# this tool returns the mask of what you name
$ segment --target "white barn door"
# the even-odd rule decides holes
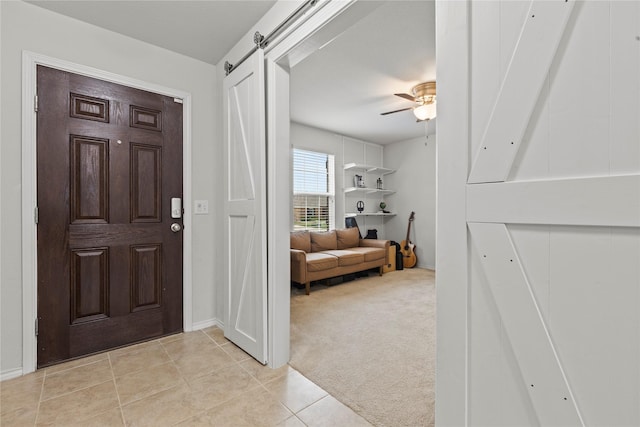
[[[267,345],[267,309],[266,194],[266,175],[264,59],[262,50],[258,49],[252,56],[226,76],[223,83],[225,140],[225,202],[224,207],[225,229],[225,264],[226,292],[224,333],[226,337],[262,363],[266,363]]]
[[[469,163],[464,193],[467,253],[449,254],[439,246],[440,257],[455,256],[469,274],[461,303],[466,307],[465,423],[472,425],[538,425],[551,426],[598,425],[617,426],[640,425],[640,38],[640,2],[616,1],[495,1],[467,3],[468,57],[462,60],[468,68],[468,125],[467,142]],[[448,143],[446,109],[447,81],[440,85],[438,149]],[[453,153],[445,148],[439,164],[445,164]],[[440,424],[450,424],[445,404]],[[454,395],[455,387],[441,389]],[[439,289],[449,284],[440,282]]]

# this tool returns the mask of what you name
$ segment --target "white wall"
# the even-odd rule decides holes
[[[358,224],[364,234],[367,227],[378,229],[378,237],[400,242],[405,238],[410,211],[417,212],[412,227],[411,239],[417,246],[418,267],[435,269],[435,206],[436,198],[435,179],[436,135],[431,133],[428,139],[422,137],[381,146],[376,144],[371,145],[383,150],[382,160],[377,158],[367,158],[368,164],[374,166],[379,163],[385,167],[397,171],[383,177],[384,187],[394,190],[394,194],[385,197],[387,209],[399,215],[390,218],[358,217]],[[291,142],[293,147],[336,155],[336,227],[341,227],[345,209],[356,210],[344,205],[345,201],[341,188],[353,186],[351,182],[343,182],[344,176],[342,169],[343,162],[366,163],[362,155],[363,151],[362,144],[368,144],[321,129],[311,127],[293,122],[291,126]],[[359,155],[343,159],[343,152],[357,151]],[[350,203],[358,198],[348,197],[346,202]],[[369,197],[366,203],[373,204],[374,198]],[[369,182],[366,186],[375,187],[375,182]],[[343,144],[348,144],[347,150],[343,150]]]
[[[371,213],[376,213],[380,211],[379,203],[384,201],[387,194],[378,192],[360,191],[352,191],[344,194],[345,213],[350,214],[357,213],[357,205],[361,200],[364,204],[363,215],[357,215],[356,219],[362,236],[368,235],[370,230],[376,230],[376,234],[379,239],[386,239],[385,224],[392,217],[385,217],[366,214]],[[344,164],[364,165],[368,167],[384,167],[383,146],[345,136],[342,141]],[[386,190],[390,188],[383,173],[357,168],[347,170],[341,169],[345,188],[355,187],[355,175],[361,175],[367,189],[377,189],[377,178],[383,178],[383,186]]]
[[[20,1],[1,1],[0,5],[1,23],[1,145],[1,183],[2,213],[1,236],[2,248],[0,288],[1,296],[1,373],[21,368],[22,313],[21,252],[21,221],[31,221],[32,212],[21,212],[21,107],[22,51],[26,50],[156,84],[192,93],[192,140],[193,170],[184,172],[192,175],[193,199],[218,200],[211,161],[215,156],[217,104],[213,101],[216,94],[216,67],[100,28],[71,19]],[[209,321],[215,317],[213,279],[218,235],[214,227],[216,204],[210,203],[210,215],[193,216],[193,323]]]
[[[409,216],[412,210],[416,212],[415,220],[412,224],[411,240],[416,244],[416,254],[418,258],[418,267],[435,269],[435,210],[436,194],[435,169],[436,139],[435,134],[430,134],[428,139],[422,137],[381,146],[360,141],[325,130],[291,122],[291,143],[293,147],[335,155],[336,177],[336,228],[344,227],[344,214],[346,210],[355,211],[353,207],[345,206],[345,203],[353,204],[354,200],[362,199],[366,196],[343,197],[342,188],[354,186],[351,182],[344,182],[343,163],[351,162],[385,167],[397,171],[383,177],[384,187],[396,192],[383,198],[388,205],[387,209],[398,214],[394,217],[381,218],[377,217],[358,217],[357,221],[364,235],[368,227],[377,229],[379,238],[394,240],[399,242],[405,238]],[[372,155],[365,160],[363,145],[370,146]],[[379,197],[366,197],[366,204],[378,203]],[[367,182],[368,187],[375,188],[375,182]],[[382,153],[381,159],[376,153]],[[371,180],[376,178],[367,177]]]
[[[411,227],[411,233],[410,238],[416,246],[415,250],[418,261],[417,266],[423,268],[435,269],[436,192],[436,135],[429,135],[429,139],[422,137],[390,144],[384,146],[384,166],[397,171],[387,176],[388,187],[395,190],[394,194],[386,197],[388,209],[398,214],[387,221],[385,228],[386,238],[399,242],[405,239],[410,212],[415,211],[415,217]]]

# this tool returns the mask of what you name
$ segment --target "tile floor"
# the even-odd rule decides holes
[[[9,427],[43,425],[76,426],[281,426],[371,426],[368,422],[289,366],[274,370],[264,367],[223,337],[222,331],[215,326],[204,330],[175,335],[46,368],[25,376],[0,383],[0,425]]]

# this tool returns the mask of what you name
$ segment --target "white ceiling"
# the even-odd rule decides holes
[[[425,135],[426,122],[417,123],[411,110],[384,116],[380,113],[413,106],[411,102],[392,95],[396,93],[410,93],[410,89],[417,83],[435,80],[435,12],[434,1],[409,1],[387,1],[355,24],[331,43],[293,67],[291,71],[291,120],[367,141],[383,144],[400,141]],[[429,124],[429,133],[435,130],[435,121]]]
[[[235,0],[231,1],[215,0],[125,0],[25,0],[28,2],[50,10],[185,55],[215,65],[260,18],[275,4],[276,0]]]
[[[383,117],[379,113],[411,106],[411,102],[392,95],[399,92],[410,93],[411,87],[420,82],[435,80],[435,14],[434,1],[389,0],[362,19],[330,43],[291,69],[291,117],[294,121],[360,139],[383,144],[425,135],[425,123],[417,123],[410,110]],[[216,65],[236,43],[274,4],[276,0],[235,0],[231,1],[213,0],[131,0],[125,1],[83,0],[27,0],[33,4],[197,59]],[[430,123],[431,133],[436,123]]]

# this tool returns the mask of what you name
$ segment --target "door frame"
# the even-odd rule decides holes
[[[35,222],[35,212],[37,201],[36,132],[37,116],[34,110],[34,102],[36,91],[37,66],[41,65],[60,70],[176,98],[182,99],[183,103],[183,206],[184,210],[183,249],[183,330],[187,332],[193,329],[192,278],[192,214],[191,149],[191,93],[147,82],[29,51],[23,51],[22,60],[22,237],[22,331],[23,338],[22,353],[22,374],[34,372],[37,366],[37,337],[35,333],[35,322],[37,315],[37,228]]]
[[[279,63],[296,50],[305,56],[316,50],[317,45],[309,51],[304,42],[312,38],[315,33],[356,3],[365,3],[354,0],[348,1],[332,1],[318,5],[322,7],[307,20],[284,37],[268,45],[265,51],[265,85],[267,104],[266,112],[267,144],[267,255],[268,259],[267,280],[267,362],[269,367],[278,368],[288,363],[290,356],[290,274],[289,235],[290,203],[291,193],[289,152],[290,148],[289,131],[290,114],[289,107],[289,69]]]
[[[468,426],[468,406],[469,337],[469,255],[466,205],[467,180],[470,169],[470,77],[470,16],[471,0],[456,1],[436,0],[436,73],[438,84],[438,116],[436,168],[437,172],[436,231],[436,313],[436,377],[435,390],[436,396],[435,419],[436,425],[451,426]]]

